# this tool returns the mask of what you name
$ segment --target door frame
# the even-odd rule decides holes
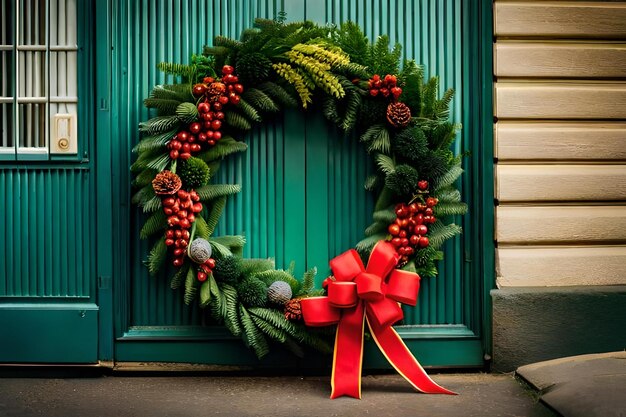
[[[223,329],[165,329],[160,327],[135,330],[127,328],[129,310],[123,304],[128,298],[123,286],[127,284],[128,268],[123,266],[122,252],[116,244],[116,220],[121,214],[120,185],[116,183],[114,155],[119,152],[112,139],[111,124],[116,115],[111,112],[111,86],[113,49],[112,38],[112,0],[95,1],[95,39],[99,46],[96,50],[96,130],[97,248],[98,302],[100,308],[99,323],[99,360],[112,363],[117,357],[128,361],[163,361],[162,355],[153,353],[157,351],[167,352],[167,361],[193,362],[197,363],[206,362],[206,357],[212,357],[215,364],[260,365],[252,353],[236,338]],[[482,0],[475,2],[463,2],[463,65],[468,70],[463,72],[463,84],[473,86],[471,94],[464,94],[463,128],[469,137],[468,148],[479,156],[469,160],[463,186],[469,191],[471,212],[466,215],[466,225],[472,226],[463,236],[465,247],[473,249],[464,254],[464,273],[474,277],[483,277],[472,282],[480,282],[480,301],[475,314],[479,329],[476,334],[463,326],[422,326],[421,330],[413,326],[398,327],[398,331],[420,359],[435,366],[446,366],[446,362],[469,367],[488,366],[492,353],[491,300],[489,293],[495,282],[493,130],[493,87],[492,64],[493,45],[492,0]],[[373,368],[385,361],[379,353],[370,348],[366,354]],[[483,364],[465,363],[464,358],[469,350],[483,357]],[[455,338],[458,342],[451,351],[447,346],[445,355],[440,354],[446,339]],[[281,363],[285,366],[284,359],[271,356],[260,364],[270,366]],[[476,179],[475,183],[469,182],[470,177]]]

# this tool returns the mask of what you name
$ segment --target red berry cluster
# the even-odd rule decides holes
[[[186,249],[189,243],[190,235],[189,229],[195,220],[195,214],[201,212],[203,208],[199,195],[193,190],[188,192],[184,190],[179,190],[176,195],[165,198],[162,201],[164,213],[168,216],[167,221],[169,227],[166,231],[165,236],[165,244],[168,246],[174,246],[174,255],[173,266],[180,267],[183,263]]]
[[[380,95],[386,98],[391,95],[395,101],[397,101],[402,92],[401,88],[397,86],[397,76],[388,74],[382,79],[377,73],[368,81],[369,92],[372,97]]]
[[[199,121],[190,123],[185,130],[177,133],[168,144],[171,158],[184,160],[201,151],[203,142],[213,147],[222,137],[221,129],[225,115],[222,108],[229,103],[235,105],[239,103],[241,94],[244,90],[242,84],[238,84],[238,77],[233,74],[234,70],[233,66],[225,65],[222,69],[222,78],[217,80],[212,77],[205,77],[202,83],[194,84],[193,93],[196,97],[204,96],[204,100],[197,104],[199,116]]]
[[[427,197],[424,203],[398,204],[395,208],[396,220],[388,227],[388,231],[391,235],[391,243],[395,246],[398,253],[404,262],[409,257],[414,254],[417,249],[427,247],[430,243],[427,236],[428,230],[428,225],[433,223],[437,220],[433,214],[433,208],[438,202],[437,198]]]
[[[198,281],[203,282],[208,278],[208,275],[212,274],[212,271],[215,267],[216,263],[214,259],[213,258],[209,258],[204,264],[199,265],[199,269],[197,272],[197,277]]]

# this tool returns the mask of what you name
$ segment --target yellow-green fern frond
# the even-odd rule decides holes
[[[337,98],[341,98],[346,94],[338,79],[335,75],[330,72],[330,65],[324,62],[321,62],[314,58],[303,54],[297,51],[291,50],[285,54],[292,62],[294,64],[305,70],[315,84],[329,94]]]
[[[338,65],[346,65],[350,63],[348,55],[339,48],[332,48],[326,47],[316,44],[297,44],[291,49],[313,57],[319,61],[324,62],[334,67]]]
[[[306,109],[308,104],[312,102],[312,94],[304,78],[292,67],[288,64],[284,63],[278,63],[273,65],[274,69],[278,75],[294,86],[302,102],[302,106]]]

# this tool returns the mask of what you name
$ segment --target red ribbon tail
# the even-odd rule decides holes
[[[342,317],[338,325],[335,342],[332,373],[331,382],[332,390],[330,399],[333,399],[344,395],[359,399],[361,398],[361,380],[363,349],[364,323],[364,318],[365,310],[363,302],[359,302],[356,307],[349,309],[344,309],[342,313]]]
[[[383,327],[376,324],[376,321],[367,317],[367,322],[374,340],[383,354],[394,368],[417,390],[424,393],[433,394],[448,394],[455,395],[457,394],[442,387],[432,380],[411,353],[398,334],[391,326]]]

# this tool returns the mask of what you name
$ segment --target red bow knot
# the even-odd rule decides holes
[[[352,249],[332,259],[330,263],[336,281],[326,280],[328,297],[313,297],[301,300],[302,312],[306,324],[310,326],[324,326],[338,323],[333,362],[331,399],[345,395],[361,399],[361,375],[363,348],[364,323],[367,322],[375,342],[396,370],[417,390],[426,393],[441,393],[454,394],[432,381],[410,352],[398,334],[391,326],[404,317],[399,302],[416,306],[420,277],[415,273],[395,269],[399,257],[393,246],[389,242],[379,241],[373,249],[365,268],[357,252]]]

